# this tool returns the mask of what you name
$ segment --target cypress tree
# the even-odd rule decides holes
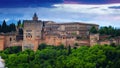
[[[21,21],[20,19],[17,23],[17,27],[21,27]]]
[[[68,49],[68,55],[72,54],[71,53],[71,46],[69,44]]]
[[[15,32],[16,31],[16,27],[14,23],[13,23],[9,25],[9,32]]]
[[[20,28],[19,31],[19,35],[23,35],[23,29]]]
[[[7,33],[8,31],[8,25],[7,25],[5,20],[4,19],[1,29],[3,33]]]
[[[1,26],[2,27],[0,23],[0,33],[2,32],[1,28],[2,30]]]

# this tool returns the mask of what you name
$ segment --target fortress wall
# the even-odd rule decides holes
[[[5,36],[0,36],[0,50],[4,50],[5,40]]]

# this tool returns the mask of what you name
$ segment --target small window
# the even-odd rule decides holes
[[[12,41],[12,38],[10,36],[10,41]]]
[[[32,32],[32,30],[26,30],[26,32]]]
[[[26,38],[32,38],[32,35],[29,33],[27,33],[26,36]]]

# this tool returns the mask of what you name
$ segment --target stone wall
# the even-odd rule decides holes
[[[60,38],[56,36],[46,36],[45,41],[44,39],[44,43],[49,44],[47,45],[52,45],[59,46],[57,45],[64,44],[65,46],[72,45],[70,46],[74,45],[75,39],[76,38],[68,38],[70,39],[66,38],[61,38],[63,37]]]
[[[40,40],[41,43],[46,43],[48,45],[53,45],[57,46],[61,44],[63,44],[65,46],[69,46],[70,45],[72,47],[76,46],[75,45],[76,42],[79,46],[87,45],[87,46],[91,45],[89,43],[89,39],[83,40],[76,40],[76,38],[75,37],[69,38],[61,38],[63,37],[60,38],[56,36],[46,36],[45,40],[41,42]]]
[[[22,46],[23,40],[17,41],[16,40],[16,35],[14,34],[6,34],[8,35],[2,34],[4,35],[0,35],[0,50],[3,50],[8,47],[17,46]]]
[[[5,47],[10,47],[15,45],[12,44],[16,42],[16,35],[5,35]]]
[[[104,44],[110,45],[113,44],[113,43],[117,45],[117,40],[113,39],[109,40],[104,40],[97,42],[101,45],[105,45]]]
[[[89,35],[90,39],[89,37],[90,42],[90,46],[94,46],[94,45],[98,44],[99,38],[99,34],[91,34]]]
[[[5,40],[5,36],[0,36],[0,50],[4,50]]]

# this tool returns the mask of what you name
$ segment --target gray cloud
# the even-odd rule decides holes
[[[116,27],[120,27],[119,22],[120,24],[120,10],[118,9],[111,9],[107,7],[115,6],[113,5],[101,5],[103,6],[95,5],[69,5],[63,4],[65,5],[60,5],[54,6],[57,8],[51,8],[41,7],[33,8],[35,7],[23,8],[2,8],[0,9],[0,13],[2,13],[2,15],[0,15],[0,19],[1,21],[5,19],[9,21],[8,22],[12,23],[12,21],[15,22],[13,21],[18,21],[19,19],[22,20],[27,20],[25,19],[29,20],[33,18],[32,17],[35,11],[38,15],[40,20],[49,20],[57,22],[78,22],[76,21],[81,22],[90,23],[94,23],[98,24],[102,26],[106,26],[111,25]],[[90,9],[90,8],[94,8],[95,9]]]
[[[120,9],[120,6],[112,6],[110,7],[107,8],[114,9]]]

